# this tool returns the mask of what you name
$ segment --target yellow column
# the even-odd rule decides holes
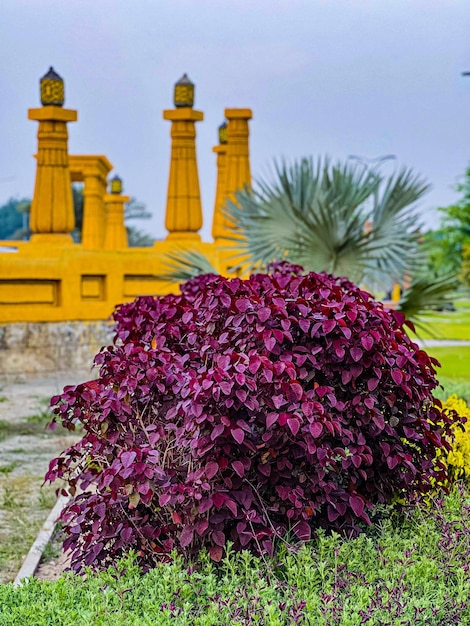
[[[105,250],[121,250],[128,247],[127,233],[124,222],[124,204],[130,201],[130,197],[118,194],[113,193],[105,195],[104,199],[107,211],[106,227],[106,231],[104,243]]]
[[[234,193],[241,190],[246,186],[251,186],[251,175],[249,153],[249,133],[248,120],[252,119],[252,111],[248,109],[229,108],[225,110],[225,116],[228,120],[227,133],[226,179],[226,187],[225,192],[227,197],[233,197]]]
[[[107,176],[113,166],[105,156],[99,155],[71,155],[69,158],[72,182],[84,182],[83,196],[84,196],[82,234],[81,242],[84,248],[97,250],[102,249],[104,244],[106,225],[106,210],[104,198],[106,194]]]
[[[203,113],[189,108],[181,108],[173,110],[164,110],[163,118],[172,122],[171,135],[172,140],[170,168],[166,209],[165,226],[169,233],[166,239],[188,239],[201,240],[198,232],[202,226],[202,210],[197,165],[195,140],[196,134],[195,123],[204,119]]]
[[[163,118],[172,122],[171,135],[172,140],[170,168],[165,221],[165,226],[169,232],[166,240],[186,240],[201,241],[198,232],[202,226],[202,212],[197,165],[195,140],[196,134],[195,123],[204,119],[203,113],[193,109],[195,87],[186,74],[174,86],[174,101],[175,109],[163,111]]]
[[[391,300],[396,303],[400,302],[401,294],[401,289],[399,284],[395,283],[393,286],[391,296]]]
[[[226,162],[227,144],[220,144],[212,148],[212,150],[217,156],[217,179],[212,228],[212,235],[215,241],[224,237],[227,233],[227,220],[223,212],[223,208],[225,203],[226,193]]]
[[[77,120],[77,111],[64,109],[56,105],[46,105],[41,108],[29,109],[28,118],[39,122],[38,137],[37,167],[34,194],[31,207],[30,226],[32,233],[31,242],[38,243],[68,244],[73,242],[71,235],[75,223],[68,156],[68,134],[66,124]]]

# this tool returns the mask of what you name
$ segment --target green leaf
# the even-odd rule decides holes
[[[172,283],[180,283],[202,274],[219,274],[219,272],[204,254],[195,249],[186,250],[181,249],[174,252],[168,253],[163,257],[163,262],[166,269],[160,274],[156,275],[159,279],[168,281]]]

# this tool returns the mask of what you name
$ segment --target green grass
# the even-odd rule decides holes
[[[7,476],[19,465],[19,461],[12,461],[12,462],[5,465],[0,465],[0,474],[6,476]]]
[[[421,339],[437,339],[460,340],[470,340],[470,310],[466,309],[458,309],[453,312],[434,312],[422,317],[422,324],[417,329],[417,336]]]
[[[434,391],[434,395],[441,400],[444,400],[451,395],[455,394],[464,399],[470,406],[470,346],[463,346],[459,347],[432,347],[426,348],[426,352],[432,356],[438,359],[442,367],[437,369],[437,377],[442,388],[439,388]]]
[[[438,371],[438,378],[442,377],[449,378],[456,380],[470,380],[470,346],[460,346],[458,347],[432,347],[426,348],[426,352],[440,361],[441,367]]]
[[[0,420],[0,441],[12,436],[21,435],[38,435],[52,437],[63,435],[66,431],[59,423],[53,430],[47,427],[51,420],[50,412],[42,411],[34,415],[27,417],[23,420],[17,422],[11,421]]]
[[[417,506],[403,515],[381,506],[381,519],[355,540],[345,539],[334,533],[329,536],[321,531],[313,542],[298,548],[281,546],[274,558],[256,558],[245,552],[225,555],[220,564],[213,564],[203,552],[194,563],[186,564],[178,556],[170,563],[162,563],[145,575],[140,573],[131,554],[117,566],[99,574],[88,572],[85,578],[68,575],[53,584],[32,579],[16,590],[10,585],[0,586],[0,623],[4,626],[156,626],[289,626],[297,624],[304,626],[376,626],[380,625],[451,626],[470,624],[470,578],[467,571],[470,554],[470,499],[467,492],[456,490],[428,510]]]

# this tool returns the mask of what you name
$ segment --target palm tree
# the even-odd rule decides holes
[[[291,165],[281,163],[274,166],[275,177],[272,181],[260,180],[252,188],[237,192],[233,201],[228,200],[225,209],[226,217],[233,226],[233,236],[229,243],[239,261],[239,267],[246,271],[265,270],[270,262],[283,259],[302,266],[308,271],[322,271],[343,276],[374,291],[387,292],[394,283],[403,283],[405,278],[415,277],[403,298],[401,309],[416,318],[420,311],[434,305],[436,300],[446,298],[455,285],[454,277],[450,275],[431,284],[418,274],[423,262],[423,255],[419,243],[421,226],[415,205],[429,189],[429,185],[409,168],[404,168],[391,176],[383,176],[380,172],[352,163],[333,163],[327,158],[316,161],[305,158]],[[197,252],[192,266],[177,253],[172,259],[172,270],[166,278],[177,280],[199,273],[197,267],[204,266],[203,255]],[[412,304],[420,301],[418,309]]]
[[[364,283],[371,288],[387,290],[395,282],[401,282],[405,273],[410,271],[418,251],[419,224],[414,205],[428,189],[426,182],[409,169],[403,169],[397,174],[385,179],[380,173],[356,164],[333,164],[327,159],[321,160],[304,159],[290,166],[284,163],[275,166],[276,179],[272,182],[259,181],[251,191],[247,189],[238,193],[235,200],[227,203],[226,212],[236,231],[243,233],[243,238],[233,238],[240,256],[248,260],[250,268],[264,268],[272,261],[282,258],[303,266],[307,271],[322,271],[345,276],[357,283]]]

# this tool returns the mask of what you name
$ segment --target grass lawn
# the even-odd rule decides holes
[[[437,369],[437,376],[442,387],[435,390],[433,394],[441,400],[444,400],[451,395],[455,394],[464,399],[470,406],[470,346],[455,347],[434,347],[426,348],[426,352],[432,356],[438,359],[442,367]]]
[[[456,347],[432,347],[426,348],[426,352],[440,361],[441,367],[438,371],[438,377],[452,378],[457,380],[461,379],[470,381],[470,346],[458,346]]]
[[[456,311],[434,312],[430,313],[422,318],[425,325],[417,327],[417,336],[421,339],[437,339],[460,340],[470,340],[470,308],[461,304],[456,304]]]

